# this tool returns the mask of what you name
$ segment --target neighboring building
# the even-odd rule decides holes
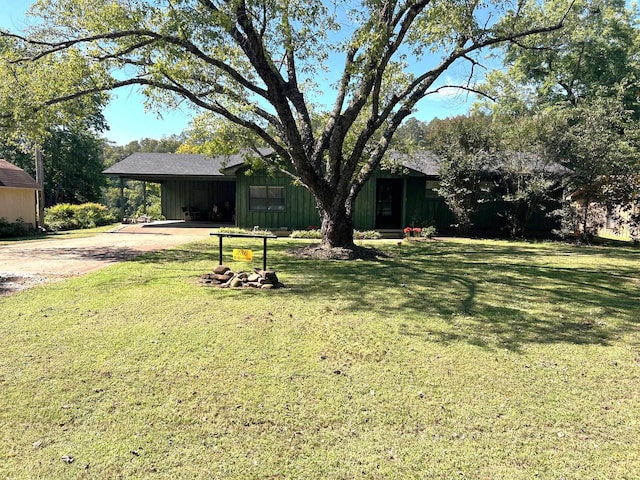
[[[222,156],[214,158],[190,154],[135,153],[104,171],[105,175],[128,179],[161,183],[162,214],[169,220],[206,220],[232,224],[245,228],[259,227],[270,229],[305,229],[320,226],[320,219],[313,196],[304,187],[293,185],[290,177],[282,173],[270,174],[265,171],[250,172],[241,155]],[[439,233],[452,231],[453,215],[438,192],[438,166],[435,156],[429,152],[419,152],[410,156],[400,156],[394,162],[379,169],[361,191],[356,201],[353,217],[354,227],[358,230],[399,231],[407,225],[434,225]],[[497,202],[485,202],[480,207],[474,221],[475,232],[499,232],[504,226],[504,220],[498,214],[504,206]],[[531,223],[534,229],[550,232],[555,226],[551,220],[542,215]],[[227,207],[232,210],[233,215],[227,215]]]
[[[36,225],[36,192],[41,189],[32,177],[23,170],[5,160],[0,159],[0,217],[11,223],[20,222],[29,226],[34,229]]]
[[[638,241],[640,238],[640,227],[634,224],[633,220],[640,217],[640,204],[629,205],[624,207],[617,206],[612,210],[597,204],[593,203],[590,208],[592,211],[590,223],[597,228],[597,236],[600,237],[626,241],[631,240]]]

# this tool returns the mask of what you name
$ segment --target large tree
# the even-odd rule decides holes
[[[564,29],[532,36],[505,46],[506,70],[489,74],[483,89],[497,102],[483,104],[500,119],[506,130],[516,131],[521,138],[526,137],[536,153],[570,168],[574,173],[567,186],[574,194],[574,200],[581,202],[581,211],[576,215],[574,202],[566,203],[560,219],[570,233],[579,230],[586,236],[594,234],[598,226],[592,215],[592,203],[614,210],[613,206],[627,206],[638,202],[638,179],[640,175],[638,120],[640,116],[640,55],[640,16],[637,4],[629,4],[623,0],[576,0],[575,15],[568,18]],[[547,14],[562,7],[562,1],[552,0],[543,3]],[[513,128],[525,123],[535,126],[527,133]]]
[[[519,114],[557,104],[577,105],[579,101],[602,97],[620,98],[620,86],[624,87],[623,103],[626,108],[635,110],[640,116],[640,91],[637,86],[640,81],[640,23],[638,4],[628,4],[623,0],[575,0],[575,15],[568,18],[563,29],[531,36],[524,40],[502,45],[506,70],[490,72],[482,89],[498,102],[489,107],[497,113]],[[544,17],[565,8],[563,0],[550,0],[543,3],[544,9],[538,13]]]
[[[461,87],[472,88],[472,80],[486,48],[505,42],[520,42],[530,35],[560,29],[570,8],[570,0],[558,15],[542,16],[537,2],[492,0],[487,2],[456,0],[332,0],[282,0],[38,0],[31,11],[40,18],[33,29],[24,35],[2,32],[4,38],[19,42],[26,54],[12,64],[15,68],[49,62],[61,55],[75,68],[78,58],[94,62],[80,86],[58,93],[53,102],[128,85],[141,85],[153,104],[167,106],[187,101],[244,128],[272,148],[276,155],[264,160],[289,174],[313,193],[320,211],[325,246],[352,247],[352,211],[357,194],[379,165],[396,130],[421,99],[438,90],[438,79],[455,64],[467,63],[469,76]],[[313,99],[325,99],[331,94],[331,100],[315,103]]]

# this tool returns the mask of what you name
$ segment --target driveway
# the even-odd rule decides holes
[[[0,245],[0,295],[7,294],[45,282],[82,274],[137,256],[145,252],[162,250],[175,246],[208,238],[213,226],[196,227],[179,223],[157,223],[155,224],[140,224],[119,226],[108,232],[80,238],[35,240]]]

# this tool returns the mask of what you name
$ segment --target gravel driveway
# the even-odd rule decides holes
[[[0,245],[0,296],[4,295],[45,282],[82,274],[104,267],[149,251],[156,251],[207,238],[214,227],[189,227],[168,223],[142,224],[118,226],[111,231],[81,238],[35,240]]]

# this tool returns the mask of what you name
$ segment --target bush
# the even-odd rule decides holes
[[[318,229],[310,229],[306,230],[295,230],[291,233],[290,238],[317,239],[322,239],[322,232]],[[357,240],[366,240],[379,239],[383,236],[378,232],[373,230],[367,231],[360,231],[354,230],[353,238]]]
[[[141,205],[137,209],[134,216],[137,218],[144,216],[146,216],[154,220],[165,220],[166,218],[162,215],[161,206],[158,202],[145,207]]]
[[[244,234],[267,235],[272,235],[273,232],[263,229],[259,229],[255,228],[251,230],[238,227],[220,227],[215,230],[215,233],[231,233]]]
[[[0,238],[20,237],[28,234],[29,230],[24,224],[18,221],[16,222],[8,222],[5,218],[0,218]]]
[[[321,239],[322,237],[321,231],[318,229],[309,229],[307,230],[295,230],[290,234],[290,238],[315,239]]]
[[[356,231],[358,230],[354,231],[354,239],[361,240],[376,240],[382,238],[382,235],[378,232],[374,230],[364,231]]]
[[[420,236],[423,238],[431,239],[432,238],[436,235],[437,231],[435,227],[436,226],[426,226],[421,229]]]
[[[48,229],[56,231],[93,228],[104,225],[107,225],[116,221],[112,213],[103,205],[95,203],[87,203],[79,205],[63,204],[58,204],[45,209],[45,218]]]

